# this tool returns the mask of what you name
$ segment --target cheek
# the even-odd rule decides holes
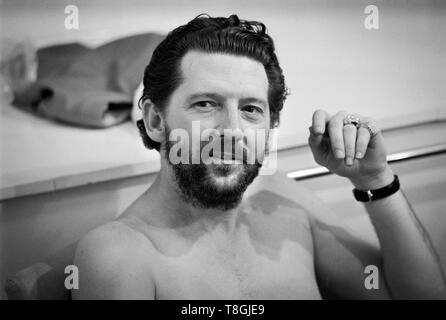
[[[255,130],[250,131],[249,133],[245,135],[246,138],[245,143],[248,150],[249,156],[254,158],[261,162],[263,161],[266,152],[268,141],[268,135],[269,129],[262,127]]]
[[[201,152],[202,146],[204,142],[201,141],[203,131],[209,128],[213,127],[201,120],[196,119],[192,119],[184,117],[174,117],[168,118],[166,122],[173,138],[173,140],[177,141],[178,137],[181,136],[182,146],[182,150],[187,150],[187,153],[190,155],[192,163],[200,163]]]
[[[197,131],[197,130],[202,131],[209,128],[215,128],[217,120],[214,114],[212,117],[204,117],[195,113],[180,109],[173,114],[172,112],[166,117],[166,122],[171,130],[176,128],[180,129],[185,130],[190,134]]]

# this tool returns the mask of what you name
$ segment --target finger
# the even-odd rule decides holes
[[[371,137],[369,132],[366,128],[362,127],[361,127],[357,130],[356,151],[355,158],[357,159],[361,159],[365,156],[368,145]]]
[[[383,137],[381,132],[377,126],[374,121],[369,118],[367,118],[361,121],[364,122],[368,125],[367,126],[371,129],[371,131],[375,133],[374,135],[369,131],[370,138],[368,144],[368,148],[372,147],[373,148],[377,144],[383,143]],[[368,132],[367,128],[363,128],[366,129]]]
[[[313,127],[309,127],[310,136],[309,137],[308,141],[311,148],[317,148],[321,145],[323,137],[323,135],[321,134],[316,134],[314,133],[314,129]]]
[[[328,129],[332,151],[335,158],[339,159],[343,159],[345,156],[344,142],[343,133],[343,119],[347,113],[344,112],[339,112],[329,120]]]
[[[318,164],[323,165],[324,165],[324,163],[325,155],[330,152],[329,141],[328,142],[329,138],[328,135],[317,134],[314,134],[312,127],[309,127],[310,135],[308,140],[310,148],[312,152],[314,159]]]
[[[320,109],[316,111],[315,111],[312,118],[312,129],[314,134],[319,135],[320,133],[320,135],[325,133],[326,125],[330,116],[325,110]]]
[[[343,135],[345,151],[345,164],[348,166],[352,166],[355,154],[355,148],[356,142],[357,130],[355,126],[351,124],[350,124],[343,126]]]

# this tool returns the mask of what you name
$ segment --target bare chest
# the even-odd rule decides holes
[[[155,269],[156,299],[320,299],[314,271],[312,253],[299,243],[285,240],[276,249],[257,243],[246,243],[242,246],[234,249],[230,252],[220,248],[215,248],[211,246],[195,247],[183,255],[173,256],[164,256],[159,259]]]

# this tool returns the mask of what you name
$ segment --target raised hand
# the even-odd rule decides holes
[[[312,123],[310,128],[309,144],[316,162],[336,174],[350,179],[357,188],[368,189],[378,188],[390,183],[393,179],[393,174],[387,162],[387,152],[382,134],[377,128],[372,119],[355,114],[350,115],[344,111],[340,111],[336,115],[332,116],[323,110],[318,110],[313,114]]]

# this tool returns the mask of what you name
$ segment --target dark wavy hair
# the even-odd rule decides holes
[[[271,128],[276,127],[279,123],[281,111],[288,92],[285,82],[283,73],[277,58],[272,38],[267,34],[265,26],[262,22],[241,20],[236,15],[232,15],[228,18],[222,17],[211,17],[207,15],[200,15],[188,23],[177,28],[170,32],[154,51],[149,65],[145,68],[143,82],[144,88],[142,96],[139,102],[139,106],[141,110],[141,103],[149,98],[158,110],[164,110],[171,94],[180,85],[182,78],[180,68],[181,59],[190,49],[208,53],[226,53],[249,57],[258,61],[264,65],[269,84],[268,101],[270,109]],[[147,148],[159,150],[160,144],[149,137],[146,132],[143,120],[141,119],[136,122],[144,144]]]

